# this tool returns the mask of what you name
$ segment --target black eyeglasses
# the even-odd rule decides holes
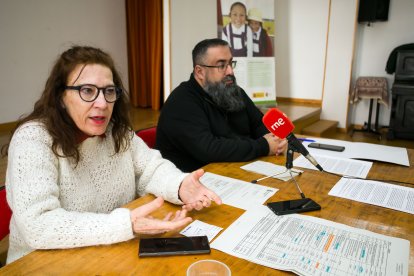
[[[199,64],[199,66],[210,68],[217,68],[219,72],[224,72],[227,68],[229,65],[233,70],[236,67],[237,61],[232,61],[229,63],[227,63],[219,65],[214,66],[210,65]]]
[[[103,94],[106,101],[106,102],[111,103],[115,102],[121,95],[122,91],[122,89],[115,86],[109,86],[101,88],[96,86],[97,85],[89,84],[82,84],[84,85],[74,86],[65,86],[65,89],[73,90],[77,90],[81,99],[86,102],[92,102],[96,100],[101,90]]]

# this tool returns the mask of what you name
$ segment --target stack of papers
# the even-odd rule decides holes
[[[375,205],[413,214],[414,214],[414,189],[412,188],[376,181],[372,181],[356,179],[343,178],[339,181],[338,181],[328,194],[330,195],[348,199],[356,201]]]
[[[263,205],[245,212],[217,238],[212,242],[211,247],[237,257],[251,261],[258,264],[277,269],[291,271],[300,275],[408,275],[408,266],[410,241],[383,235],[318,218],[296,214],[280,216],[276,215]]]
[[[325,171],[337,174],[356,177],[362,178],[366,178],[372,166],[372,162],[341,158],[337,157],[333,157],[325,155],[314,154],[313,156],[322,167]],[[295,167],[299,167],[317,170],[317,168],[312,164],[302,155],[294,160],[293,164]]]
[[[396,164],[406,166],[410,166],[408,157],[407,148],[386,146],[382,145],[368,143],[356,142],[351,142],[340,140],[328,139],[316,138],[312,138],[317,143],[321,143],[340,146],[344,146],[345,150],[342,152],[338,152],[327,150],[312,148],[308,147],[309,142],[303,142],[303,145],[305,145],[311,155],[327,155],[332,157],[347,158],[378,161]]]

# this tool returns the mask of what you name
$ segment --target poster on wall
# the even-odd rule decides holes
[[[252,100],[257,104],[276,104],[276,87],[274,47],[275,26],[274,21],[274,0],[246,0],[242,1],[226,0],[217,0],[217,9],[218,37],[228,42],[231,48],[233,59],[237,61],[237,65],[234,69],[234,73],[237,80],[238,85],[243,88]]]

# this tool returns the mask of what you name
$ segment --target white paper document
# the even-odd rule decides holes
[[[265,206],[260,206],[247,211],[241,216],[218,237],[212,242],[211,247],[237,257],[244,259],[269,267],[277,269],[291,271],[300,275],[408,275],[408,266],[410,241],[383,235],[318,218],[296,214],[281,216],[277,216]]]
[[[414,189],[412,188],[376,181],[372,181],[356,179],[341,178],[330,191],[329,195],[335,196],[375,205],[384,207],[408,213],[414,214]]]
[[[255,184],[248,182],[215,174],[207,172],[199,179],[203,185],[207,187],[212,190],[221,197],[223,203],[229,205],[246,210],[249,208],[259,205],[261,205],[278,191],[278,189]]]
[[[339,152],[327,150],[312,148],[308,147],[309,142],[303,142],[303,145],[305,145],[311,155],[327,155],[332,157],[349,158],[379,161],[397,164],[399,165],[410,166],[408,157],[407,148],[387,146],[375,144],[358,142],[350,142],[341,140],[329,139],[316,138],[312,138],[317,143],[323,143],[333,145],[344,146],[345,148],[344,152]]]
[[[239,168],[246,170],[247,171],[258,173],[267,176],[271,176],[274,178],[281,179],[279,180],[286,181],[291,180],[291,176],[287,171],[286,167],[273,164],[273,163],[262,161],[256,161],[245,165]],[[292,169],[292,176],[294,177],[298,175],[303,172],[303,171],[296,169]]]
[[[181,231],[180,234],[181,234],[188,237],[195,236],[203,236],[203,235],[207,236],[209,243],[223,228],[214,225],[208,224],[199,220],[195,220]]]
[[[368,175],[368,173],[372,166],[372,162],[334,157],[324,155],[320,155],[314,154],[313,156],[323,168],[326,171],[342,175],[364,178]],[[304,156],[301,155],[293,161],[293,165],[296,167],[308,168],[309,169],[317,170],[317,168],[308,161]]]

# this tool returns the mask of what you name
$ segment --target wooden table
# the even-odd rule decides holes
[[[97,246],[73,249],[59,250],[38,250],[0,269],[0,275],[19,275],[24,274],[57,275],[67,274],[74,275],[184,275],[188,266],[194,262],[203,259],[213,259],[221,261],[227,264],[234,275],[268,275],[289,274],[288,272],[280,271],[252,263],[229,255],[213,249],[210,255],[200,255],[140,258],[138,256],[139,238],[130,241],[107,246]],[[312,198],[321,205],[322,210],[306,213],[307,215],[319,217],[359,228],[365,229],[382,234],[409,240],[411,261],[409,265],[409,274],[414,274],[414,248],[414,216],[410,214],[327,195],[330,190],[340,177],[307,169],[298,179],[299,184],[306,196]],[[225,205],[219,206],[215,205],[210,208],[189,213],[193,218],[225,228],[235,221],[244,211],[240,209]],[[397,180],[413,183],[414,177],[414,167],[406,167],[375,162],[367,177],[386,180]],[[247,172],[239,168],[248,162],[238,163],[218,163],[207,165],[204,170],[211,172],[238,179],[249,181],[262,177],[262,175]],[[294,184],[273,179],[267,179],[259,183],[280,189],[269,201],[275,201],[295,199],[300,197]],[[153,215],[161,217],[169,211],[176,211],[179,207],[168,203]],[[149,194],[132,202],[126,207],[133,208],[154,199]],[[260,159],[281,165],[285,164],[285,157],[266,157]],[[414,164],[414,150],[409,150],[410,164]],[[178,236],[178,233],[170,233],[163,236]]]

